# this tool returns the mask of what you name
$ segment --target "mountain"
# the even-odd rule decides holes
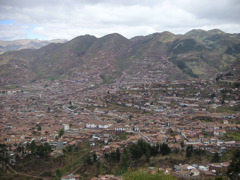
[[[52,78],[61,76],[82,79],[90,79],[97,83],[130,82],[154,82],[164,80],[170,80],[196,78],[202,78],[207,79],[222,71],[231,71],[234,66],[234,72],[239,72],[240,44],[240,34],[231,34],[225,33],[220,30],[215,29],[210,31],[198,30],[193,30],[183,35],[176,35],[170,32],[155,33],[145,36],[138,36],[131,39],[128,39],[117,33],[107,35],[103,37],[99,38],[90,35],[80,36],[75,38],[70,41],[63,43],[52,43],[36,50],[30,49],[8,52],[0,55],[0,85],[26,83],[40,79]]]
[[[0,40],[0,54],[6,52],[10,51],[14,51],[24,49],[37,49],[42,47],[51,43],[63,43],[67,41],[67,40],[60,39],[56,39],[47,41],[47,40],[29,39],[18,39],[20,40],[8,41],[4,41]]]

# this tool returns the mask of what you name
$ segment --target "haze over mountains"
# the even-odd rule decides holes
[[[0,54],[6,52],[10,51],[14,51],[24,49],[37,49],[42,47],[51,43],[63,43],[67,41],[68,40],[61,39],[47,40],[29,39],[17,39],[19,40],[8,41],[4,41],[0,40]]]
[[[215,29],[210,31],[198,30],[193,30],[183,35],[178,35],[168,32],[156,33],[145,36],[140,36],[128,39],[119,34],[110,34],[100,38],[88,35],[77,37],[65,43],[53,43],[36,50],[30,49],[8,52],[5,53],[0,56],[0,85],[27,83],[43,78],[66,77],[72,77],[82,79],[89,77],[96,79],[101,79],[102,83],[123,82],[137,82],[141,81],[152,82],[163,80],[170,80],[196,78],[210,78],[220,72],[226,72],[230,71],[238,74],[240,69],[239,63],[240,53],[240,34],[231,34],[225,33],[220,30]]]

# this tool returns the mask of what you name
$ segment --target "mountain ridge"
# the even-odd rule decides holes
[[[68,41],[64,39],[42,40],[36,39],[18,39],[16,40],[10,41],[6,41],[0,40],[0,54],[5,52],[12,51],[20,50],[25,49],[37,49],[47,45],[51,43],[63,43]]]
[[[144,36],[139,36],[129,39],[117,33],[110,34],[99,38],[89,35],[79,36],[65,43],[52,43],[35,50],[23,50],[8,52],[0,55],[0,85],[22,83],[26,83],[43,78],[49,78],[59,76],[82,78],[83,74],[104,83],[121,82],[135,82],[144,80],[153,81],[170,80],[196,78],[209,78],[222,71],[228,71],[233,64],[239,64],[240,50],[240,34],[229,34],[215,29],[210,31],[198,30],[193,30],[183,35],[176,35],[167,31],[160,33],[155,33]]]

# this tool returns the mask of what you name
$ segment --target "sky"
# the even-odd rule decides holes
[[[29,39],[36,39],[46,40],[55,39],[65,39],[69,40],[77,36],[89,34],[98,37],[113,33],[118,33],[128,38],[141,35],[146,35],[158,32],[169,31],[176,34],[183,34],[193,29],[201,29],[205,30],[218,29],[228,33],[240,33],[240,0],[0,0],[0,40]]]

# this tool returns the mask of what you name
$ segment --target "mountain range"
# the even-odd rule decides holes
[[[89,78],[101,80],[102,83],[123,82],[154,82],[164,80],[177,80],[181,79],[202,78],[207,79],[213,77],[218,73],[231,71],[232,73],[239,74],[240,66],[240,34],[229,34],[217,29],[208,31],[200,30],[192,30],[183,35],[177,35],[170,32],[155,33],[145,36],[139,36],[128,39],[117,33],[107,35],[99,38],[89,35],[79,36],[65,43],[51,43],[38,49],[29,49],[7,52],[0,56],[0,85],[18,84],[31,82],[40,79],[59,77],[71,77],[80,79]]]
[[[63,43],[67,41],[68,40],[61,39],[47,40],[29,39],[17,39],[19,40],[8,41],[4,41],[0,40],[0,54],[5,53],[3,52],[14,51],[24,49],[37,49],[47,45],[51,43]]]

